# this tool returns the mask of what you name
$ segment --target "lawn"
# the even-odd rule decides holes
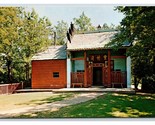
[[[126,117],[129,118],[148,117],[155,117],[155,96],[153,95],[140,95],[118,94],[112,93],[114,94],[108,93],[90,101],[86,102],[76,105],[74,105],[62,108],[59,110],[54,112],[48,111],[40,112],[36,112],[35,115],[23,115],[17,117],[19,118],[113,118],[117,117],[118,118],[122,118]]]

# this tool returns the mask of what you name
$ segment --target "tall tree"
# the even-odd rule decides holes
[[[50,45],[51,45],[51,41],[50,36],[52,33],[52,29],[50,21],[46,18],[45,17],[41,18],[38,17],[37,13],[33,10],[30,12],[26,12],[23,8],[15,7],[1,7],[0,10],[0,59],[1,61],[0,66],[4,68],[4,64],[6,65],[7,69],[8,82],[12,82],[12,71],[17,72],[21,72],[20,67],[16,66],[19,69],[15,69],[14,65],[18,63],[23,62],[22,67],[24,64],[27,72],[27,78],[28,80],[29,76],[30,63],[32,56],[38,52],[42,51]],[[0,71],[1,73],[3,68],[1,68]]]
[[[115,9],[122,13],[126,16],[122,19],[121,24],[120,31],[115,37],[115,39],[109,44],[114,44],[118,47],[122,46],[125,41],[126,41],[130,42],[132,46],[128,49],[128,56],[129,54],[132,58],[132,72],[135,78],[141,80],[149,76],[152,76],[155,71],[154,72],[153,67],[155,60],[154,61],[155,57],[155,25],[155,7],[118,7]],[[135,84],[135,87],[137,87],[137,84]]]
[[[56,34],[57,38],[57,44],[60,45],[64,44],[64,40],[66,37],[66,32],[68,29],[68,25],[66,21],[65,23],[62,19],[61,21],[58,21],[56,27],[55,25],[55,29],[57,36]]]
[[[35,54],[39,52],[44,50],[45,49],[50,45],[53,44],[50,42],[52,42],[50,38],[50,34],[52,34],[52,29],[50,21],[45,17],[41,18],[40,19],[38,15],[33,8],[32,12],[27,12],[23,11],[23,25],[20,31],[20,45],[19,43],[20,48],[19,52],[23,61],[26,63],[25,67],[27,72],[26,79],[29,79],[29,74],[30,64],[32,57]]]
[[[17,7],[0,7],[0,39],[0,56],[2,62],[6,64],[7,70],[8,82],[11,82],[12,80],[11,75],[12,77],[11,73],[13,62],[16,59],[17,55],[17,51],[18,47],[17,43],[19,39],[19,37],[18,32],[22,24],[22,22],[19,17],[20,17],[21,11],[21,9]]]
[[[89,31],[95,30],[96,29],[92,26],[91,19],[92,18],[87,17],[83,11],[82,14],[78,17],[80,18],[75,18],[73,19],[75,26],[75,27],[78,32]]]

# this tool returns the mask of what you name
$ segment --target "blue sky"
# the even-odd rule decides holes
[[[49,18],[53,25],[56,25],[57,23],[57,21],[63,20],[69,24],[71,23],[69,22],[73,21],[73,18],[76,17],[76,18],[80,16],[84,10],[84,12],[90,19],[91,17],[91,21],[94,26],[97,26],[98,24],[102,25],[105,23],[109,24],[110,25],[112,23],[116,25],[118,25],[121,20],[122,20],[123,16],[123,14],[116,11],[114,11],[114,5],[104,5],[94,4],[90,5],[74,4],[73,5],[69,4],[61,4],[63,5],[58,4],[52,5],[54,4],[46,5],[48,4],[44,5],[21,5],[24,7],[28,10],[31,10],[33,7],[35,10],[39,15],[41,17],[45,16]]]

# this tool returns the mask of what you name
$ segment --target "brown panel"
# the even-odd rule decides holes
[[[43,61],[32,61],[32,88],[41,88],[39,89],[44,88],[62,88],[66,87],[66,60],[45,60]],[[54,78],[53,76],[53,72],[59,72],[59,76],[58,78]]]
[[[87,68],[87,86],[90,87],[92,86],[92,80],[93,72],[93,68],[92,64],[89,64]]]
[[[84,70],[85,68],[84,77],[84,87],[87,87],[87,66],[86,57],[87,59],[86,51],[84,51]]]
[[[109,49],[108,52],[108,87],[111,87],[111,53]]]

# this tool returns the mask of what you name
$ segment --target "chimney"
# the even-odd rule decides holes
[[[99,25],[98,24],[97,29],[101,29],[101,26]]]
[[[75,31],[74,24],[71,22],[70,26],[72,34],[73,35]]]
[[[56,46],[57,39],[56,36],[56,32],[54,32],[54,46]]]
[[[69,29],[69,33],[72,37],[73,33],[71,29],[70,27]]]
[[[67,38],[71,44],[71,37],[69,32],[67,30]]]
[[[69,30],[67,32],[67,38],[70,43],[71,43],[71,39],[72,39],[75,31],[74,24],[71,22]]]

